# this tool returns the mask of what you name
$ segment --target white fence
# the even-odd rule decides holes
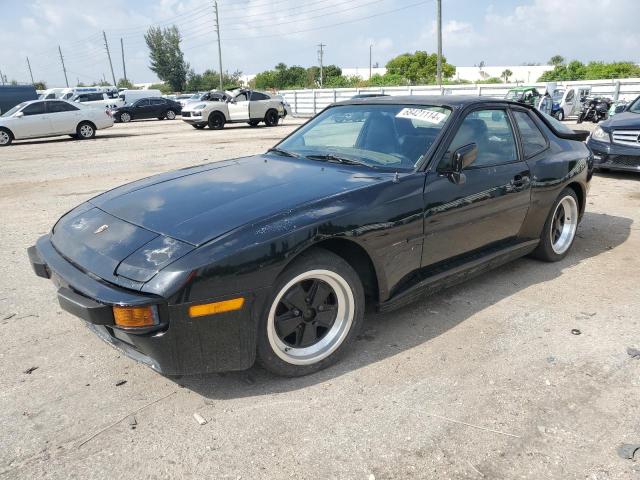
[[[441,88],[436,85],[418,86],[384,87],[288,90],[278,91],[291,105],[294,115],[309,116],[316,114],[331,103],[349,99],[353,96],[360,93],[382,93],[394,96],[401,95],[474,95],[503,98],[509,89],[514,88],[516,84],[468,84],[464,85],[445,85]],[[556,82],[556,88],[571,86],[590,86],[594,95],[606,96],[614,99],[631,100],[640,95],[640,78],[633,79],[603,80]],[[527,84],[536,87],[543,93],[546,88],[546,83]]]

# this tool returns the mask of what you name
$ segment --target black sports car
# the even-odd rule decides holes
[[[201,165],[140,180],[99,195],[65,214],[27,253],[37,275],[54,280],[62,308],[78,316],[104,340],[166,375],[250,368],[256,358],[267,368],[282,375],[303,375],[330,365],[349,347],[363,322],[366,301],[386,311],[529,253],[545,261],[560,261],[570,250],[584,209],[592,171],[592,155],[580,135],[530,107],[506,101],[472,97],[410,97],[361,98],[330,106],[264,154]],[[345,114],[365,120],[344,123]]]
[[[596,169],[603,170],[614,170],[640,172],[640,95],[635,101],[628,105],[624,111],[599,124],[589,138],[587,143],[594,153],[594,164]]]
[[[173,120],[181,113],[182,107],[180,103],[173,100],[160,97],[151,97],[137,100],[132,103],[114,109],[110,112],[116,122],[121,122],[126,123],[133,120],[148,119],[156,118],[160,120],[164,119]]]

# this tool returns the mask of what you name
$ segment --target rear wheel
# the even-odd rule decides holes
[[[564,113],[562,109],[560,110],[558,110],[555,114],[556,119],[560,121],[563,121],[564,119]]]
[[[564,258],[568,253],[575,239],[579,217],[579,204],[578,199],[574,190],[566,187],[555,201],[543,228],[539,245],[533,253],[535,257],[545,261],[552,262],[558,261]]]
[[[82,122],[77,126],[76,133],[76,138],[82,140],[91,139],[95,137],[95,127],[89,122]]]
[[[192,127],[196,129],[204,129],[206,125],[202,124],[192,124]]]
[[[364,291],[358,275],[348,263],[340,257],[322,248],[303,254],[283,272],[277,281],[260,323],[258,338],[258,360],[267,369],[277,374],[287,376],[299,376],[312,373],[334,364],[348,348],[362,325],[364,314]]]
[[[129,113],[125,112],[124,112],[120,114],[119,115],[119,121],[123,123],[127,123],[131,121],[131,116]]]
[[[268,111],[267,111],[265,115],[265,119],[264,120],[266,125],[269,127],[277,126],[279,121],[279,116],[277,111],[272,109]]]
[[[176,117],[176,112],[170,109],[166,111],[165,118],[169,120],[174,120]]]
[[[208,120],[208,124],[209,128],[214,130],[218,130],[223,128],[225,123],[225,119],[223,115],[219,112],[214,112],[209,116]]]
[[[13,140],[13,136],[9,130],[2,128],[0,128],[0,147],[3,146],[7,146],[11,144]]]

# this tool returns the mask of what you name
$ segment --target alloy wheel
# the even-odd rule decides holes
[[[87,124],[85,124],[80,127],[80,135],[84,138],[90,138],[93,136],[94,132],[93,127]]]
[[[127,113],[122,113],[120,116],[120,121],[124,123],[125,123],[129,122],[131,118],[129,114]]]
[[[174,111],[172,110],[168,110],[166,114],[166,118],[170,120],[174,120],[176,117],[176,115]]]
[[[282,360],[295,365],[307,365],[315,363],[329,356],[342,344],[350,329],[355,313],[355,301],[351,288],[345,279],[335,272],[328,270],[311,270],[295,277],[284,286],[275,298],[270,310],[267,322],[267,336],[273,350]]]
[[[11,139],[11,138],[8,132],[1,130],[0,131],[0,145],[7,145],[10,143]]]
[[[566,252],[573,242],[577,228],[578,220],[578,208],[575,199],[571,196],[567,194],[558,204],[554,212],[550,227],[550,237],[552,249],[556,254],[560,255]]]

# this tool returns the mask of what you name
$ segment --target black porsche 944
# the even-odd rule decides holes
[[[304,375],[328,366],[348,350],[363,323],[366,302],[385,312],[529,253],[544,261],[560,261],[570,250],[585,206],[594,157],[582,141],[585,136],[522,104],[476,97],[427,96],[361,98],[331,105],[264,154],[206,164],[146,178],[98,195],[65,214],[28,252],[35,274],[53,280],[61,307],[84,320],[97,335],[126,354],[167,375],[246,369],[257,360],[266,368],[281,375]]]

